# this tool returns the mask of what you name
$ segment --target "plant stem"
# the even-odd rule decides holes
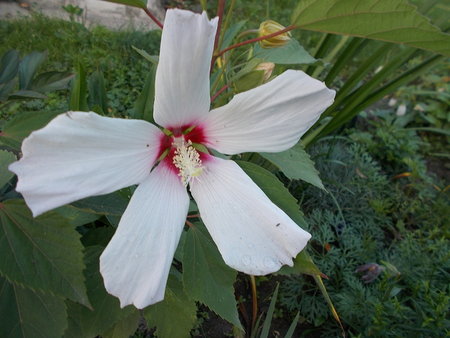
[[[223,78],[222,77],[224,74],[224,67],[220,67],[218,71],[219,72],[214,82],[212,83],[210,93],[215,93],[219,84]]]
[[[275,32],[274,33],[259,37],[244,41],[233,45],[217,53],[216,57],[218,57],[222,55],[226,52],[235,48],[243,46],[252,43],[260,41],[277,36],[294,29],[298,27],[294,25],[292,25],[287,27],[282,30]]]
[[[335,46],[332,50],[332,51],[328,53],[326,57],[323,59],[324,63],[327,63],[334,59],[336,55],[344,46],[349,38],[349,36],[342,36],[340,40]],[[312,78],[317,78],[321,73],[325,67],[323,66],[325,65],[321,64],[316,67],[312,74]]]
[[[353,38],[350,42],[339,56],[334,64],[328,73],[324,81],[330,87],[333,81],[339,73],[350,61],[356,54],[360,51],[364,49],[369,40],[365,40],[358,38]]]
[[[322,59],[326,54],[326,53],[330,47],[334,42],[336,38],[334,35],[330,34],[323,34],[317,46],[312,54],[313,55],[315,59]],[[306,68],[305,73],[309,74],[310,76],[317,67],[317,65],[310,65]]]
[[[213,67],[218,56],[214,55],[216,54],[216,50],[220,47],[219,43],[221,28],[223,17],[225,5],[225,0],[219,0],[218,3],[217,13],[217,17],[219,18],[215,37],[214,46],[214,52],[212,56],[210,68],[210,72],[212,72],[213,68]]]
[[[215,99],[227,89],[230,87],[228,85],[224,85],[221,89],[216,92],[211,98],[211,103],[214,102]]]
[[[257,296],[256,283],[255,278],[253,275],[249,275],[252,292],[252,332],[256,329],[255,326],[255,324],[257,316],[258,309]]]
[[[359,113],[359,109],[361,104],[368,101],[368,99],[373,93],[377,86],[384,82],[387,78],[389,76],[398,69],[401,65],[406,64],[409,59],[414,56],[417,50],[413,48],[406,48],[405,50],[397,54],[395,58],[389,62],[384,64],[383,68],[380,71],[376,72],[372,78],[362,85],[347,96],[340,96],[345,92],[344,88],[350,81],[349,79],[344,86],[339,92],[335,102],[323,114],[334,113],[334,116],[321,132],[316,136],[317,138],[325,136],[341,126],[350,120]],[[338,106],[341,102],[346,104],[342,107]],[[375,59],[379,58],[374,53]],[[385,90],[383,96],[387,94]],[[387,48],[390,48],[387,43]],[[383,47],[379,50],[382,51]],[[375,101],[371,101],[372,104]]]
[[[218,2],[217,15],[219,19],[218,21],[218,25],[215,37],[214,48],[215,51],[219,46],[218,46],[221,29],[225,5],[225,0],[219,0]]]
[[[367,96],[363,102],[354,109],[357,111],[361,111],[382,98],[386,95],[393,92],[397,88],[410,82],[421,75],[443,59],[444,59],[444,55],[434,55],[427,59],[418,65],[411,69],[405,72],[396,78],[374,92]]]
[[[143,8],[143,9],[148,16],[162,29],[163,29],[163,24],[152,14],[148,8]]]
[[[227,14],[226,14],[224,22],[221,28],[221,31],[219,41],[219,46],[222,46],[222,42],[224,37],[224,35],[230,23],[236,0],[231,0],[230,5],[229,3]]]

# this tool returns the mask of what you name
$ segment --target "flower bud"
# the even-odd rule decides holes
[[[270,62],[261,62],[249,72],[239,78],[234,82],[235,92],[237,93],[249,90],[258,86],[268,81],[273,71],[275,64]]]
[[[355,271],[355,272],[364,274],[361,276],[361,280],[362,280],[366,283],[370,283],[374,281],[385,269],[386,268],[382,266],[375,263],[368,263],[358,267]]]
[[[255,67],[254,70],[262,71],[264,72],[263,77],[263,83],[267,82],[267,81],[270,77],[275,67],[275,64],[271,62],[262,62]]]
[[[264,48],[274,48],[283,46],[289,42],[291,36],[290,32],[286,32],[279,35],[266,39],[260,41],[261,46]],[[263,36],[275,33],[281,30],[285,29],[285,27],[278,23],[272,20],[268,20],[261,23],[258,32],[260,37]]]

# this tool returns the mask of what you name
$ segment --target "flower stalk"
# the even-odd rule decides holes
[[[286,28],[268,35],[262,36],[244,41],[230,46],[222,50],[217,53],[216,58],[221,56],[226,52],[233,49],[249,44],[267,39],[277,36],[297,28],[297,26],[293,25],[291,25],[287,27]]]
[[[225,0],[219,0],[218,3],[217,13],[218,21],[217,29],[216,31],[214,43],[214,49],[213,55],[211,61],[211,72],[212,70],[214,65],[217,58],[217,57],[213,56],[215,55],[215,51],[219,48],[221,29],[223,19],[225,4]]]
[[[230,87],[227,85],[225,85],[215,93],[211,98],[211,103],[213,103],[217,97],[221,94],[227,89]]]
[[[154,16],[152,12],[151,14],[151,11],[147,8],[143,8],[144,12],[161,28],[159,29],[163,29],[163,24],[157,19],[155,15]]]
[[[250,282],[252,294],[252,333],[255,328],[256,321],[258,309],[257,292],[255,276],[251,275],[250,276]]]
[[[225,0],[219,0],[218,3],[217,14],[218,20],[218,24],[215,37],[214,46],[214,50],[216,50],[218,48],[219,40],[223,18],[225,5]]]

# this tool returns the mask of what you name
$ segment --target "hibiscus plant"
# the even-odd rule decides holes
[[[326,62],[310,55],[291,34],[298,28],[379,39],[448,54],[450,49],[439,41],[449,38],[427,23],[406,1],[352,1],[315,0],[301,1],[293,12],[292,24],[285,27],[272,20],[262,22],[259,29],[238,34],[244,23],[230,24],[235,2],[217,1],[217,15],[208,16],[205,0],[202,13],[178,9],[167,9],[163,23],[148,9],[144,0],[114,0],[119,3],[143,9],[162,31],[159,59],[140,52],[155,64],[156,71],[148,76],[148,83],[142,95],[149,104],[140,107],[131,118],[105,116],[106,108],[90,112],[86,105],[76,105],[82,85],[81,68],[73,83],[71,111],[50,115],[42,126],[28,117],[5,126],[0,139],[15,136],[21,143],[19,155],[1,149],[2,166],[10,170],[0,183],[16,182],[15,189],[4,189],[0,209],[2,258],[0,262],[1,296],[5,303],[0,312],[8,323],[3,325],[6,336],[65,336],[128,335],[133,333],[142,314],[150,327],[156,326],[158,335],[164,337],[187,336],[195,323],[197,304],[203,304],[233,325],[238,335],[255,329],[256,311],[251,325],[242,325],[233,286],[238,272],[249,275],[251,288],[256,293],[255,275],[305,273],[313,276],[326,296],[321,273],[311,260],[305,249],[311,236],[304,228],[306,224],[296,201],[275,174],[302,180],[325,189],[299,139],[314,126],[305,143],[311,142],[325,131],[330,132],[352,117],[364,102],[351,91],[336,97],[331,74],[323,82],[309,75],[320,75]],[[407,39],[397,31],[411,18],[420,18],[419,25],[409,24],[410,31],[428,32],[419,38]],[[371,27],[360,23],[365,13],[382,13]],[[434,64],[441,56],[432,56],[415,74]],[[395,8],[403,14],[398,22],[389,16]],[[360,39],[341,44],[354,49],[359,47]],[[352,96],[354,105],[342,107],[348,94]],[[240,37],[255,33],[259,36],[240,42]],[[335,318],[339,320],[330,299],[326,297]],[[339,15],[350,17],[345,23],[336,19]],[[7,144],[12,151],[17,142]],[[383,30],[395,32],[383,36]],[[381,95],[368,91],[361,94]]]

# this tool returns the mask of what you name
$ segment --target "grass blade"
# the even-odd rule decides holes
[[[291,338],[293,335],[298,323],[299,315],[300,317],[300,312],[297,312],[297,314],[293,321],[292,322],[284,338]]]
[[[315,281],[318,286],[328,305],[333,317],[338,323],[342,331],[342,334],[344,338],[346,335],[342,323],[338,314],[327,291],[325,286],[321,277],[317,275],[318,276],[313,276]]]
[[[268,337],[271,324],[275,307],[275,305],[278,293],[279,288],[279,284],[277,284],[275,291],[272,297],[266,317],[263,324],[263,328],[261,333],[260,338],[266,338]]]

